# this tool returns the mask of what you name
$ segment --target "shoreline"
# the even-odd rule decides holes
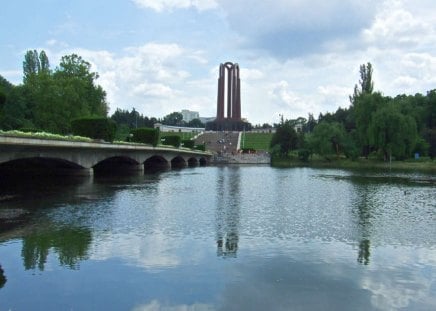
[[[436,174],[436,161],[415,161],[411,160],[407,161],[398,161],[386,162],[374,160],[360,159],[354,161],[346,159],[337,159],[329,161],[325,160],[310,160],[306,163],[296,159],[278,159],[276,158],[271,160],[271,166],[278,168],[308,167],[317,168],[347,169],[364,170],[397,171],[417,171],[425,173],[431,173]]]

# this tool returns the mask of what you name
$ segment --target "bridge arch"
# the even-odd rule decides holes
[[[185,160],[182,156],[175,156],[171,161],[171,168],[182,168],[186,167],[187,164]]]
[[[188,162],[188,167],[193,167],[198,166],[199,162],[197,159],[198,158],[192,157],[188,159],[187,164]]]
[[[142,163],[138,162],[137,160],[127,156],[113,156],[103,160],[99,162],[93,166],[94,172],[98,173],[103,172],[114,172],[114,171],[118,173],[122,172],[126,172],[143,171],[144,167]]]
[[[162,156],[159,155],[155,155],[150,157],[144,162],[144,169],[146,172],[152,171],[150,172],[161,170],[165,170],[170,168],[170,163]]]
[[[208,162],[206,158],[202,157],[197,161],[199,161],[199,165],[202,166],[207,166]]]
[[[61,158],[43,157],[22,157],[24,158],[15,159],[0,163],[0,173],[6,173],[4,174],[20,172],[36,174],[52,175],[73,174],[71,175],[89,174],[89,169],[82,166],[74,162],[66,160]]]

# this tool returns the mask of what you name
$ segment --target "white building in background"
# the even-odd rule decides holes
[[[194,119],[199,119],[199,112],[186,110],[182,110],[181,113],[183,117],[183,121],[188,122],[189,122]]]

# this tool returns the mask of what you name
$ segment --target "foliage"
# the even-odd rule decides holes
[[[290,121],[287,120],[282,122],[277,128],[271,140],[270,147],[278,151],[281,156],[286,156],[292,150],[296,149],[298,140],[297,134],[292,125]],[[279,146],[277,147],[274,146]]]
[[[48,58],[44,50],[39,53],[35,50],[26,52],[23,64],[23,85],[14,86],[6,93],[6,100],[0,112],[0,127],[4,129],[18,129],[24,127],[34,127],[54,133],[67,134],[71,131],[70,124],[73,119],[94,115],[104,117],[107,113],[106,93],[101,87],[95,84],[98,74],[90,71],[91,65],[79,56],[74,54],[62,57],[60,65],[55,70],[51,72]]]
[[[365,66],[363,63],[360,67],[360,75],[359,86],[356,84],[354,88],[354,92],[352,96],[350,96],[350,100],[352,104],[354,104],[356,99],[364,95],[372,94],[373,93],[374,85],[372,78],[373,71],[372,64],[368,62]]]
[[[309,160],[310,154],[311,156],[311,151],[308,149],[299,149],[298,152],[298,157],[300,161],[304,162],[308,162]]]
[[[374,113],[369,128],[369,136],[370,142],[374,147],[382,152],[385,160],[389,160],[391,156],[401,159],[408,157],[410,157],[415,147],[417,139],[417,132],[415,120],[410,116],[403,115],[393,103],[389,103]]]
[[[194,148],[195,144],[195,141],[194,140],[186,139],[181,141],[182,146],[188,148],[192,148],[190,149]]]
[[[196,118],[194,119],[193,119],[187,123],[188,128],[189,127],[198,128],[205,128],[205,124],[202,123],[200,119]]]
[[[133,108],[130,112],[127,110],[118,109],[112,114],[111,119],[115,121],[118,126],[123,125],[128,127],[129,129],[146,127],[153,128],[155,123],[159,122],[159,120],[153,117],[149,118],[141,114]]]
[[[335,122],[327,122],[325,121],[318,124],[314,129],[309,139],[309,143],[310,149],[314,152],[327,158],[330,155],[335,153],[337,158],[343,150],[346,139],[346,133],[344,128],[342,124]]]
[[[158,129],[150,128],[139,128],[131,130],[131,135],[130,140],[131,142],[135,142],[147,144],[150,144],[154,146],[157,146],[159,142],[159,131]]]
[[[177,135],[168,135],[161,139],[161,143],[164,145],[169,145],[173,146],[177,148],[180,147],[181,143],[181,137]]]
[[[110,142],[114,141],[116,130],[116,123],[112,120],[107,118],[101,117],[87,117],[73,120],[71,126],[73,134],[81,136],[89,137],[95,139],[99,139]]]
[[[0,130],[0,135],[17,137],[32,138],[44,139],[53,140],[65,140],[69,141],[86,142],[91,142],[91,138],[87,137],[68,135],[70,136],[66,136],[55,134],[44,132],[27,132],[15,130],[5,131]]]
[[[205,151],[206,149],[206,148],[205,144],[198,144],[200,145],[196,145],[195,144],[194,149],[201,151]]]
[[[179,112],[173,112],[163,117],[162,124],[172,126],[179,126],[184,125],[183,120],[183,115]]]

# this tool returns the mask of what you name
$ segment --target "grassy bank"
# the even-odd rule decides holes
[[[271,163],[272,167],[284,167],[282,168],[298,167],[333,168],[346,169],[360,169],[379,170],[383,171],[388,170],[416,171],[420,171],[430,173],[436,173],[436,160],[418,160],[396,161],[392,161],[391,163],[377,160],[367,159],[359,159],[354,161],[347,159],[340,159],[328,160],[314,157],[307,162],[303,162],[295,158],[272,158]]]

